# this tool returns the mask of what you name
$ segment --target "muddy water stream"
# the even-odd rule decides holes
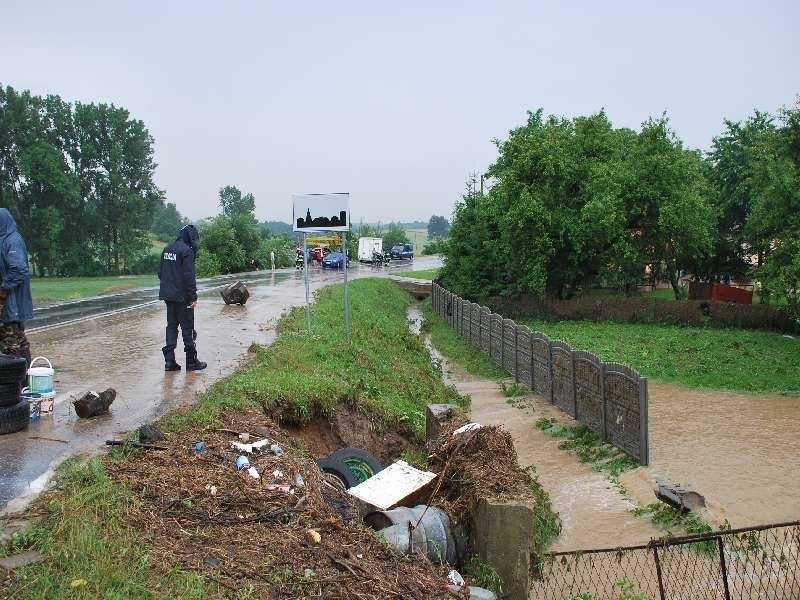
[[[471,395],[471,419],[486,425],[501,425],[512,434],[520,466],[535,466],[540,482],[550,494],[553,509],[558,512],[562,522],[562,531],[550,550],[555,551],[640,544],[660,535],[648,520],[635,517],[630,511],[636,505],[621,495],[605,477],[581,463],[573,456],[558,448],[560,440],[547,435],[534,427],[536,418],[553,416],[564,422],[569,418],[534,394],[509,399],[503,393],[497,381],[478,378],[468,374],[441,355],[425,338],[433,359],[441,364],[445,381],[455,386],[459,393]],[[412,331],[419,333],[422,316],[418,307],[414,306],[409,310],[408,320]]]

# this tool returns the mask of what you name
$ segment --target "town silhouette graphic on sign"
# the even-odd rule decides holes
[[[336,227],[347,226],[347,212],[344,210],[340,211],[338,216],[327,217],[323,216],[312,218],[309,208],[307,210],[305,218],[301,217],[297,219],[296,225],[296,229],[327,227]]]

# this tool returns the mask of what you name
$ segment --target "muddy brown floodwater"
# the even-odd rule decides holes
[[[726,518],[734,527],[741,527],[800,519],[800,397],[765,394],[743,394],[720,391],[691,389],[650,382],[649,390],[650,467],[623,474],[622,481],[641,503],[653,502],[651,486],[657,477],[689,486],[705,496],[707,504],[706,519],[719,524]]]

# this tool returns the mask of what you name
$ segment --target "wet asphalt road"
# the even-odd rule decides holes
[[[83,453],[96,453],[105,448],[104,440],[117,438],[176,407],[187,404],[215,381],[232,373],[244,358],[250,343],[269,344],[275,338],[274,324],[287,309],[305,303],[305,289],[301,271],[285,269],[274,272],[262,271],[199,281],[199,299],[196,313],[198,356],[210,365],[202,372],[165,373],[160,349],[163,344],[165,321],[164,306],[157,299],[157,289],[142,290],[48,307],[37,311],[28,328],[33,355],[48,356],[56,370],[55,386],[58,393],[53,414],[41,417],[22,432],[0,436],[0,507],[12,513],[43,489],[55,466],[70,456]],[[89,390],[100,391],[113,386],[118,394],[109,414],[86,420],[77,418],[70,401]],[[355,265],[348,272],[349,277],[377,276],[439,266],[439,257],[422,257],[385,268]],[[225,306],[218,292],[227,283],[237,280],[245,281],[252,294],[245,306]],[[310,290],[342,281],[342,272],[311,268],[310,273]]]

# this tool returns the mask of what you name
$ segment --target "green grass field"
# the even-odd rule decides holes
[[[158,285],[158,278],[154,275],[143,275],[139,276],[97,277],[45,278],[35,278],[31,280],[31,289],[34,302],[39,303],[52,301],[67,300],[114,293],[141,287],[153,287]]]
[[[666,382],[701,388],[708,388],[735,391],[800,394],[800,338],[762,331],[683,327],[663,325],[601,323],[578,321],[552,323],[534,320],[519,320],[533,330],[544,332],[552,338],[565,340],[576,348],[595,352],[603,361],[629,364],[648,377]]]
[[[432,269],[427,269],[404,272],[401,276],[412,278],[432,280],[437,277],[440,270],[439,268],[434,268]]]

